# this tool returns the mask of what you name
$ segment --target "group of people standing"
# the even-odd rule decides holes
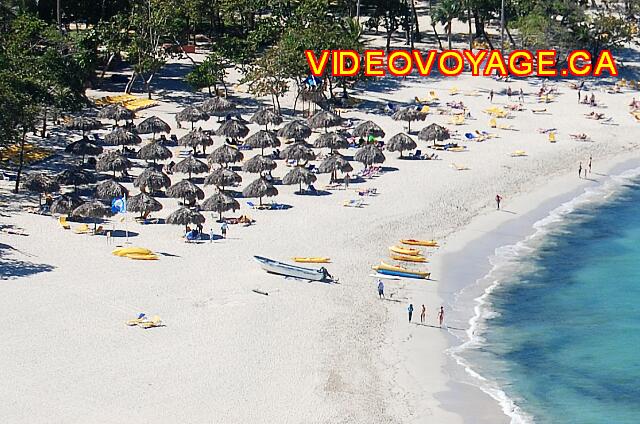
[[[588,178],[588,173],[589,175],[592,171],[592,155],[591,157],[590,155],[589,160],[587,165],[583,167],[583,163],[581,162],[579,163],[578,176],[580,178]]]
[[[441,306],[436,317],[440,327],[442,327],[444,320],[444,308],[445,307]],[[378,280],[378,294],[380,299],[385,299],[384,288],[384,284],[382,280]],[[420,323],[424,324],[426,320],[427,310],[424,304],[422,304],[421,307]],[[411,323],[413,316],[414,308],[413,304],[409,304],[408,309],[407,308],[408,313],[409,323]]]

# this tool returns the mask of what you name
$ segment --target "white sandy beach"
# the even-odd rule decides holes
[[[443,103],[462,100],[475,118],[460,127],[449,124],[449,116],[429,114],[425,122],[411,123],[414,132],[435,121],[462,134],[482,129],[499,135],[482,143],[458,141],[469,149],[459,153],[439,151],[440,161],[399,160],[397,153],[385,152],[387,173],[352,188],[378,188],[378,196],[365,198],[364,208],[344,208],[343,201],[359,197],[351,188],[316,197],[295,195],[298,186],[278,186],[276,201],[293,206],[289,210],[253,211],[241,200],[241,210],[229,215],[250,214],[257,222],[249,227],[230,226],[229,239],[199,244],[184,244],[180,225],[138,225],[128,213],[129,242],[159,252],[160,261],[134,261],[111,255],[110,251],[126,242],[119,236],[110,246],[104,237],[79,235],[61,229],[54,218],[20,212],[21,205],[38,199],[12,196],[8,182],[0,182],[3,210],[0,223],[24,230],[26,237],[2,232],[0,265],[13,275],[0,282],[0,306],[5,318],[0,334],[0,373],[6,383],[0,386],[0,423],[120,423],[124,422],[187,423],[501,423],[509,420],[487,395],[457,377],[460,373],[445,353],[452,340],[447,330],[433,327],[444,293],[461,284],[443,279],[442,257],[499,224],[526,214],[546,200],[602,180],[611,164],[637,157],[636,123],[626,107],[637,92],[605,93],[598,84],[587,83],[614,125],[606,125],[582,116],[594,109],[577,103],[577,94],[564,82],[549,82],[561,93],[553,103],[539,105],[535,95],[541,81],[535,79],[507,82],[464,76],[453,79],[393,79],[391,89],[380,83],[354,95],[378,103],[408,103],[434,89]],[[386,292],[399,302],[378,300],[370,267],[388,258],[388,248],[403,238],[438,239],[443,245],[426,268],[432,270],[432,281],[386,281]],[[252,258],[255,254],[286,261],[295,256],[327,256],[333,258],[327,269],[341,281],[334,285],[289,280],[263,272]],[[495,90],[494,106],[507,105],[506,87],[526,92],[525,110],[499,122],[513,125],[518,131],[488,129],[488,90]],[[159,91],[160,105],[140,112],[136,122],[155,114],[174,126],[174,115],[182,106],[171,100],[192,94]],[[390,136],[407,129],[380,111],[352,110],[342,115],[353,120],[372,119]],[[145,330],[123,324],[141,312],[162,317],[165,327]],[[414,320],[419,322],[420,304],[428,308],[427,326],[407,324],[407,304],[415,305]],[[577,179],[578,162],[585,165],[592,154],[594,165],[591,179]],[[165,217],[177,207],[177,199],[159,198],[165,208],[153,216]],[[552,144],[537,128],[556,128],[558,143]],[[587,132],[594,142],[574,142],[569,133]],[[463,92],[480,91],[481,96],[448,95],[453,86]],[[494,196],[503,195],[505,212],[495,212]],[[212,227],[219,234],[219,226],[208,212],[205,233]],[[273,175],[281,178],[288,170],[281,160]],[[456,262],[444,261],[447,266],[467,267],[467,257]],[[208,130],[219,127],[214,118],[199,125]],[[467,324],[463,314],[448,324],[459,327]],[[242,188],[256,177],[242,172]],[[316,188],[328,183],[329,175],[319,175]],[[451,163],[465,164],[470,170],[454,171]],[[526,150],[526,157],[510,157],[514,150]],[[548,114],[532,114],[531,108],[547,108]],[[257,108],[250,105],[242,112],[245,119]],[[234,98],[249,98],[247,94],[231,90]],[[466,236],[453,235],[473,223]],[[293,107],[292,95],[282,101],[283,106]],[[123,227],[114,217],[107,226]],[[430,153],[425,142],[419,141],[420,150]],[[176,129],[173,133],[182,137],[188,129]],[[253,288],[268,292],[268,297],[253,292]],[[224,141],[216,136],[213,149]],[[173,183],[187,176],[173,175]],[[204,187],[207,198],[214,188]],[[90,97],[105,95],[92,90]],[[126,183],[133,195],[139,191]],[[260,127],[250,124],[252,134]],[[355,150],[342,151],[351,157]]]

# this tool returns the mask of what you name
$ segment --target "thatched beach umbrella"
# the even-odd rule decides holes
[[[386,144],[386,150],[393,152],[400,152],[400,157],[402,158],[403,151],[413,150],[418,146],[411,137],[404,133],[398,133],[390,138]]]
[[[104,200],[110,200],[118,197],[122,197],[128,194],[128,190],[123,186],[112,179],[108,179],[100,183],[96,186],[95,192],[96,198]]]
[[[324,159],[318,167],[318,172],[323,173],[331,173],[330,182],[334,182],[337,177],[337,172],[348,173],[353,171],[353,168],[349,162],[342,156],[338,154],[333,154]]]
[[[27,190],[39,194],[39,203],[40,207],[43,203],[41,202],[43,193],[52,193],[58,191],[60,188],[58,181],[54,178],[45,174],[41,173],[33,173],[26,176],[23,180],[23,187]]]
[[[98,113],[98,118],[103,119],[111,119],[115,121],[117,127],[119,120],[133,120],[134,116],[134,113],[120,104],[111,104],[102,108]]]
[[[408,132],[411,133],[410,126],[412,121],[424,120],[426,118],[426,114],[422,113],[414,107],[404,107],[399,110],[392,115],[392,118],[397,121],[404,121],[408,122]]]
[[[142,192],[127,199],[127,210],[133,212],[140,212],[140,216],[143,217],[147,216],[151,212],[156,212],[162,210],[163,207],[161,203],[154,198],[148,195],[147,193]]]
[[[197,211],[190,209],[186,207],[183,207],[178,209],[168,216],[166,221],[168,224],[179,225],[184,225],[186,231],[188,224],[203,224],[205,221],[205,217]]]
[[[153,134],[152,140],[155,140],[155,135],[158,133],[170,133],[171,127],[164,121],[156,116],[152,116],[147,118],[137,125],[137,132],[140,134]]]
[[[104,140],[106,144],[113,145],[122,145],[123,151],[125,146],[126,145],[140,144],[141,139],[138,135],[128,131],[123,127],[118,127],[109,133],[104,136]]]
[[[103,152],[103,148],[91,143],[85,138],[71,143],[65,147],[65,152],[78,156],[81,156],[82,160],[81,164],[84,163],[84,159],[86,155],[93,156],[101,154]]]
[[[213,151],[208,157],[208,162],[211,164],[215,163],[222,165],[226,167],[229,163],[234,163],[242,161],[244,159],[244,155],[236,148],[230,145],[224,144]]]
[[[102,125],[99,120],[89,117],[79,116],[81,117],[72,117],[69,121],[65,123],[65,128],[73,130],[81,130],[84,137],[85,132],[101,128]]]
[[[249,136],[244,142],[244,145],[254,148],[261,148],[261,154],[264,155],[264,149],[268,147],[277,147],[281,144],[278,138],[275,133],[270,131],[265,130],[261,130]]]
[[[208,113],[212,115],[219,115],[232,110],[236,109],[236,104],[223,97],[215,96],[204,101],[200,106],[201,110]]]
[[[155,164],[157,160],[165,160],[172,157],[171,151],[159,142],[154,141],[147,144],[140,149],[137,154],[138,158],[148,161],[152,160]]]
[[[259,125],[264,125],[266,131],[268,128],[268,124],[277,125],[281,124],[283,120],[281,115],[278,114],[269,108],[261,108],[251,116],[250,121]]]
[[[368,120],[362,123],[355,127],[353,131],[354,136],[361,137],[365,138],[369,136],[385,138],[385,133],[383,129],[373,121]]]
[[[77,186],[82,185],[91,184],[96,182],[96,178],[95,173],[86,171],[81,168],[77,167],[73,167],[63,171],[56,175],[56,181],[61,185],[74,185],[74,191],[77,191]]]
[[[285,175],[282,181],[283,184],[288,185],[299,184],[299,193],[302,194],[302,183],[309,185],[316,181],[317,179],[316,175],[306,168],[301,166],[296,166]]]
[[[189,175],[189,181],[191,178],[192,174],[198,174],[205,173],[209,171],[209,166],[205,163],[201,161],[196,159],[192,156],[188,156],[176,164],[173,169],[175,172],[179,172],[184,173]]]
[[[79,206],[83,204],[83,200],[78,197],[73,195],[62,195],[55,199],[52,204],[50,210],[51,214],[60,215],[67,215],[71,213],[75,209]]]
[[[185,108],[176,114],[175,118],[177,122],[191,122],[191,129],[193,130],[195,122],[202,121],[206,121],[209,119],[209,115],[205,112],[196,106],[190,105]]]
[[[243,138],[247,136],[249,132],[248,127],[244,124],[236,120],[232,119],[228,119],[223,122],[215,134],[218,136],[227,137],[234,139]]]
[[[83,204],[74,209],[71,215],[86,218],[94,218],[94,231],[96,228],[98,219],[105,217],[112,216],[111,208],[99,201],[90,201]]]
[[[301,141],[307,139],[311,134],[311,129],[304,121],[298,120],[293,120],[285,125],[277,131],[277,135],[284,138],[289,139],[293,139],[297,141]]]
[[[344,149],[349,147],[349,143],[347,139],[344,135],[334,132],[325,132],[318,137],[314,142],[314,147],[319,148],[329,148],[332,152],[340,149]]]
[[[264,178],[260,177],[247,186],[242,192],[243,196],[247,198],[259,198],[260,204],[262,206],[262,197],[272,197],[278,195],[278,190],[270,183]]]
[[[108,151],[100,155],[96,164],[96,171],[101,172],[113,172],[113,176],[115,179],[116,172],[120,172],[124,173],[128,169],[132,167],[132,163],[124,156],[118,152],[111,150],[113,151]]]
[[[170,197],[183,199],[184,203],[193,203],[197,200],[202,200],[204,197],[204,192],[198,187],[189,180],[183,180],[177,183],[176,183],[171,186],[166,190],[166,194]]]
[[[206,177],[204,181],[204,185],[215,185],[218,189],[222,189],[224,191],[225,186],[230,186],[241,182],[242,178],[239,174],[227,168],[216,168]]]
[[[162,188],[166,188],[170,187],[171,183],[169,176],[162,172],[157,170],[153,167],[149,167],[142,172],[139,176],[134,179],[133,186],[140,188],[141,192],[146,192],[148,188],[151,193],[161,190]]]
[[[307,162],[315,159],[315,154],[309,146],[302,142],[298,142],[287,147],[281,152],[280,157],[287,160],[295,160],[299,164],[302,162]]]
[[[206,154],[206,147],[213,144],[211,137],[207,134],[200,128],[198,128],[189,132],[178,140],[178,144],[186,147],[190,147],[194,149],[194,154],[197,150],[198,145],[203,147],[203,153]]]
[[[261,173],[265,171],[270,171],[278,167],[275,161],[269,157],[264,156],[260,155],[256,155],[244,163],[242,169],[243,171],[251,173]]]
[[[383,153],[379,148],[372,144],[368,144],[358,150],[354,156],[354,159],[359,162],[364,164],[365,166],[369,166],[375,163],[383,163],[386,159]]]
[[[219,212],[219,219],[222,220],[222,213],[231,210],[235,211],[240,208],[239,203],[232,197],[220,191],[217,191],[211,196],[205,200],[201,205],[201,210],[208,211]]]
[[[446,140],[450,138],[450,134],[447,128],[434,123],[433,123],[425,127],[421,130],[418,135],[418,139],[426,141],[442,141]]]
[[[324,128],[326,134],[328,127],[339,126],[344,119],[334,113],[328,111],[320,110],[306,120],[311,128]]]

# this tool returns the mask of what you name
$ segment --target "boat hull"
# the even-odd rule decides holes
[[[388,249],[392,252],[397,254],[413,256],[417,256],[421,255],[421,251],[419,249],[411,248],[405,248],[398,246],[392,246]]]
[[[408,239],[404,239],[400,242],[407,245],[413,245],[431,247],[438,247],[438,242],[434,240],[422,240]]]
[[[258,256],[254,256],[255,259],[265,271],[274,274],[314,281],[319,281],[328,280],[327,272],[320,269],[307,268],[288,264],[262,257]]]
[[[428,279],[430,275],[429,273],[426,273],[426,275],[422,275],[404,272],[399,271],[395,271],[383,269],[377,269],[377,272],[384,275],[394,276],[406,278],[419,279]]]

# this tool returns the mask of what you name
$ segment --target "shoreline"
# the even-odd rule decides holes
[[[590,189],[600,187],[611,179],[627,171],[640,168],[640,153],[631,157],[624,155],[616,155],[605,160],[600,173],[594,173],[602,178],[592,185],[585,180],[576,180],[573,172],[558,176],[529,192],[520,194],[506,204],[508,215],[488,210],[473,219],[468,225],[448,236],[445,245],[432,256],[432,270],[440,277],[440,281],[455,282],[453,290],[449,284],[438,287],[438,295],[450,312],[446,317],[448,328],[448,348],[445,353],[450,378],[447,384],[447,390],[435,394],[443,409],[460,414],[463,423],[517,423],[526,422],[517,415],[508,413],[508,408],[501,400],[486,391],[479,383],[478,377],[483,378],[472,369],[468,369],[453,356],[452,352],[469,339],[470,326],[474,320],[482,319],[477,314],[479,298],[485,294],[492,284],[488,277],[494,266],[490,261],[499,248],[521,242],[536,233],[535,224],[548,217],[555,210],[565,204],[575,200]],[[494,408],[484,403],[488,400],[500,411],[497,417]],[[464,403],[460,402],[460,391],[466,392]],[[550,188],[564,187],[561,193],[553,192]],[[460,266],[460,256],[465,258],[464,266]],[[473,409],[469,411],[469,400],[472,400]],[[507,396],[503,401],[512,402]]]

